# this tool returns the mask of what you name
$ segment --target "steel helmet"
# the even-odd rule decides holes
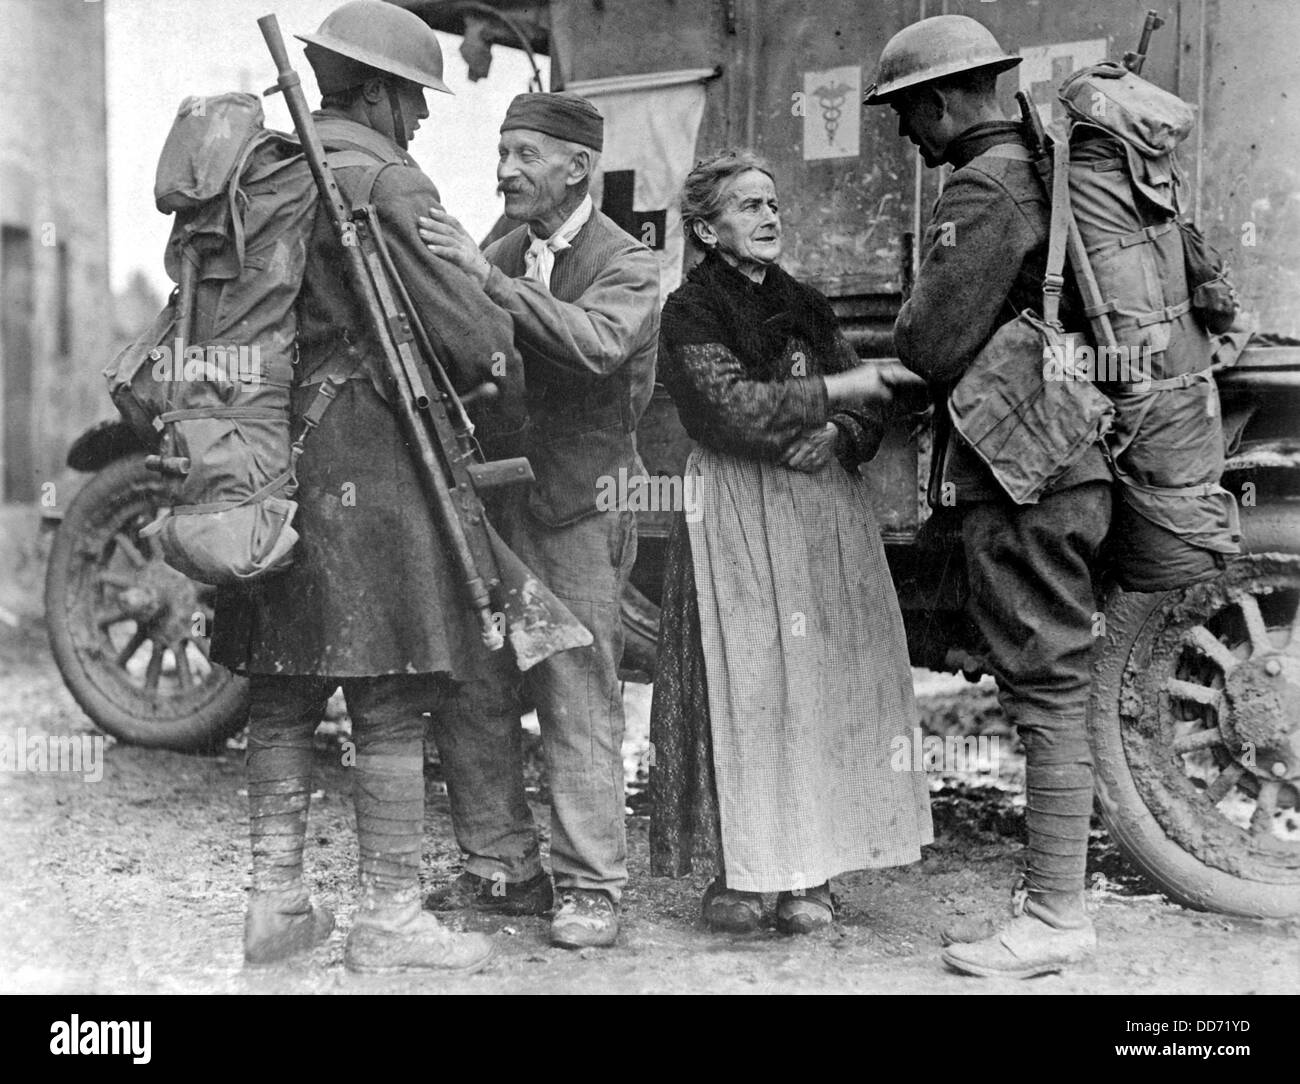
[[[443,66],[441,50],[436,34],[420,17],[408,10],[380,0],[350,0],[328,15],[316,33],[294,36],[307,44],[307,58],[316,74],[322,94],[340,91],[364,81],[374,71],[394,75],[437,91],[452,93],[442,80]]]
[[[910,87],[977,69],[1007,70],[1021,63],[1021,57],[1005,53],[992,33],[977,20],[963,15],[940,15],[921,20],[902,29],[891,38],[882,51],[874,84],[868,90],[863,104],[886,104],[890,97]]]

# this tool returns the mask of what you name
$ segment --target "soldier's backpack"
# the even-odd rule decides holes
[[[307,435],[328,408],[335,385],[327,381],[307,411],[296,441],[290,431],[290,390],[293,383],[297,327],[296,309],[317,202],[317,188],[297,140],[264,128],[261,104],[254,95],[233,93],[182,102],[160,157],[154,194],[159,211],[176,214],[166,253],[166,269],[178,286],[158,319],[105,370],[110,392],[124,418],[142,438],[159,444],[149,466],[178,477],[177,503],[141,532],[157,539],[166,562],[193,579],[215,585],[242,582],[287,568],[295,541],[295,466]],[[355,150],[329,156],[337,164],[354,164]]]
[[[1221,263],[1193,225],[1182,220],[1182,179],[1175,151],[1192,129],[1193,112],[1184,102],[1116,63],[1106,62],[1075,72],[1058,90],[1070,120],[1053,132],[1054,140],[1068,140],[1070,204],[1102,301],[1086,310],[1095,330],[1100,316],[1110,323],[1113,342],[1097,341],[1096,382],[1115,402],[1115,421],[1105,439],[1118,490],[1111,548],[1116,577],[1125,588],[1150,591],[1182,586],[1217,574],[1226,555],[1238,552],[1239,530],[1234,499],[1220,485],[1225,452],[1217,388],[1211,373],[1212,347],[1208,332],[1224,332],[1236,313],[1236,299]]]

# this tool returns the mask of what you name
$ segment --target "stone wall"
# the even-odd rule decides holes
[[[104,6],[95,0],[3,0],[4,31],[0,36],[0,223],[4,227],[9,261],[0,271],[7,284],[27,278],[29,289],[9,292],[0,352],[0,462],[6,463],[3,498],[8,501],[66,503],[57,483],[69,443],[89,424],[112,413],[100,374],[112,342],[111,294],[108,273],[108,241]]]

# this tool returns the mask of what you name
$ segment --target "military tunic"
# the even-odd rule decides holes
[[[350,286],[334,228],[321,208],[310,240],[306,276],[299,302],[299,357],[293,401],[295,434],[320,382],[332,373],[351,376],[311,436],[298,468],[298,543],[292,568],[243,590],[221,592],[214,624],[213,660],[252,673],[363,676],[399,673],[445,673],[462,680],[483,673],[486,656],[443,538],[431,514],[382,376],[382,356]],[[416,217],[440,202],[436,188],[407,155],[381,134],[329,111],[317,114],[318,129],[327,149],[361,150],[386,167],[374,180],[372,198],[396,267],[453,383],[462,391],[494,378],[503,391],[494,421],[500,425],[520,424],[522,377],[509,316],[489,304],[472,279],[450,263],[433,257],[417,236]],[[335,171],[346,200],[354,197],[373,167],[351,164]]]

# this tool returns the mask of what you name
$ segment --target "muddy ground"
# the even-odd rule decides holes
[[[631,872],[617,947],[573,953],[548,946],[546,919],[464,918],[463,925],[497,932],[500,953],[490,969],[473,977],[400,979],[351,976],[340,963],[356,875],[349,775],[340,755],[347,721],[336,714],[317,732],[317,788],[309,833],[308,876],[318,899],[336,910],[341,928],[312,956],[280,969],[251,973],[242,968],[241,938],[248,865],[241,753],[236,739],[222,756],[194,757],[108,743],[102,780],[93,784],[71,774],[0,774],[0,992],[122,993],[556,992],[1189,993],[1300,992],[1300,936],[1296,924],[1252,921],[1188,911],[1165,900],[1130,869],[1097,825],[1090,853],[1090,901],[1101,941],[1096,960],[1075,971],[1025,982],[971,979],[948,973],[938,959],[938,931],[954,917],[997,915],[1005,908],[1024,834],[1018,758],[1006,757],[997,779],[949,781],[934,795],[937,841],[916,866],[844,876],[834,886],[844,905],[842,924],[825,936],[791,940],[770,929],[745,937],[714,936],[698,923],[698,901],[708,877],[669,880],[648,877],[648,809],[634,787],[627,816]],[[39,622],[25,621],[16,628],[0,625],[0,733],[91,734],[94,728],[65,691],[46,649]],[[988,689],[940,684],[924,699],[927,727],[995,732],[1000,720]],[[460,868],[443,785],[430,764],[424,872],[426,888],[453,877]],[[627,687],[634,732],[627,748],[630,775],[643,768],[646,686]],[[530,777],[539,823],[545,824],[545,778],[534,743]]]

